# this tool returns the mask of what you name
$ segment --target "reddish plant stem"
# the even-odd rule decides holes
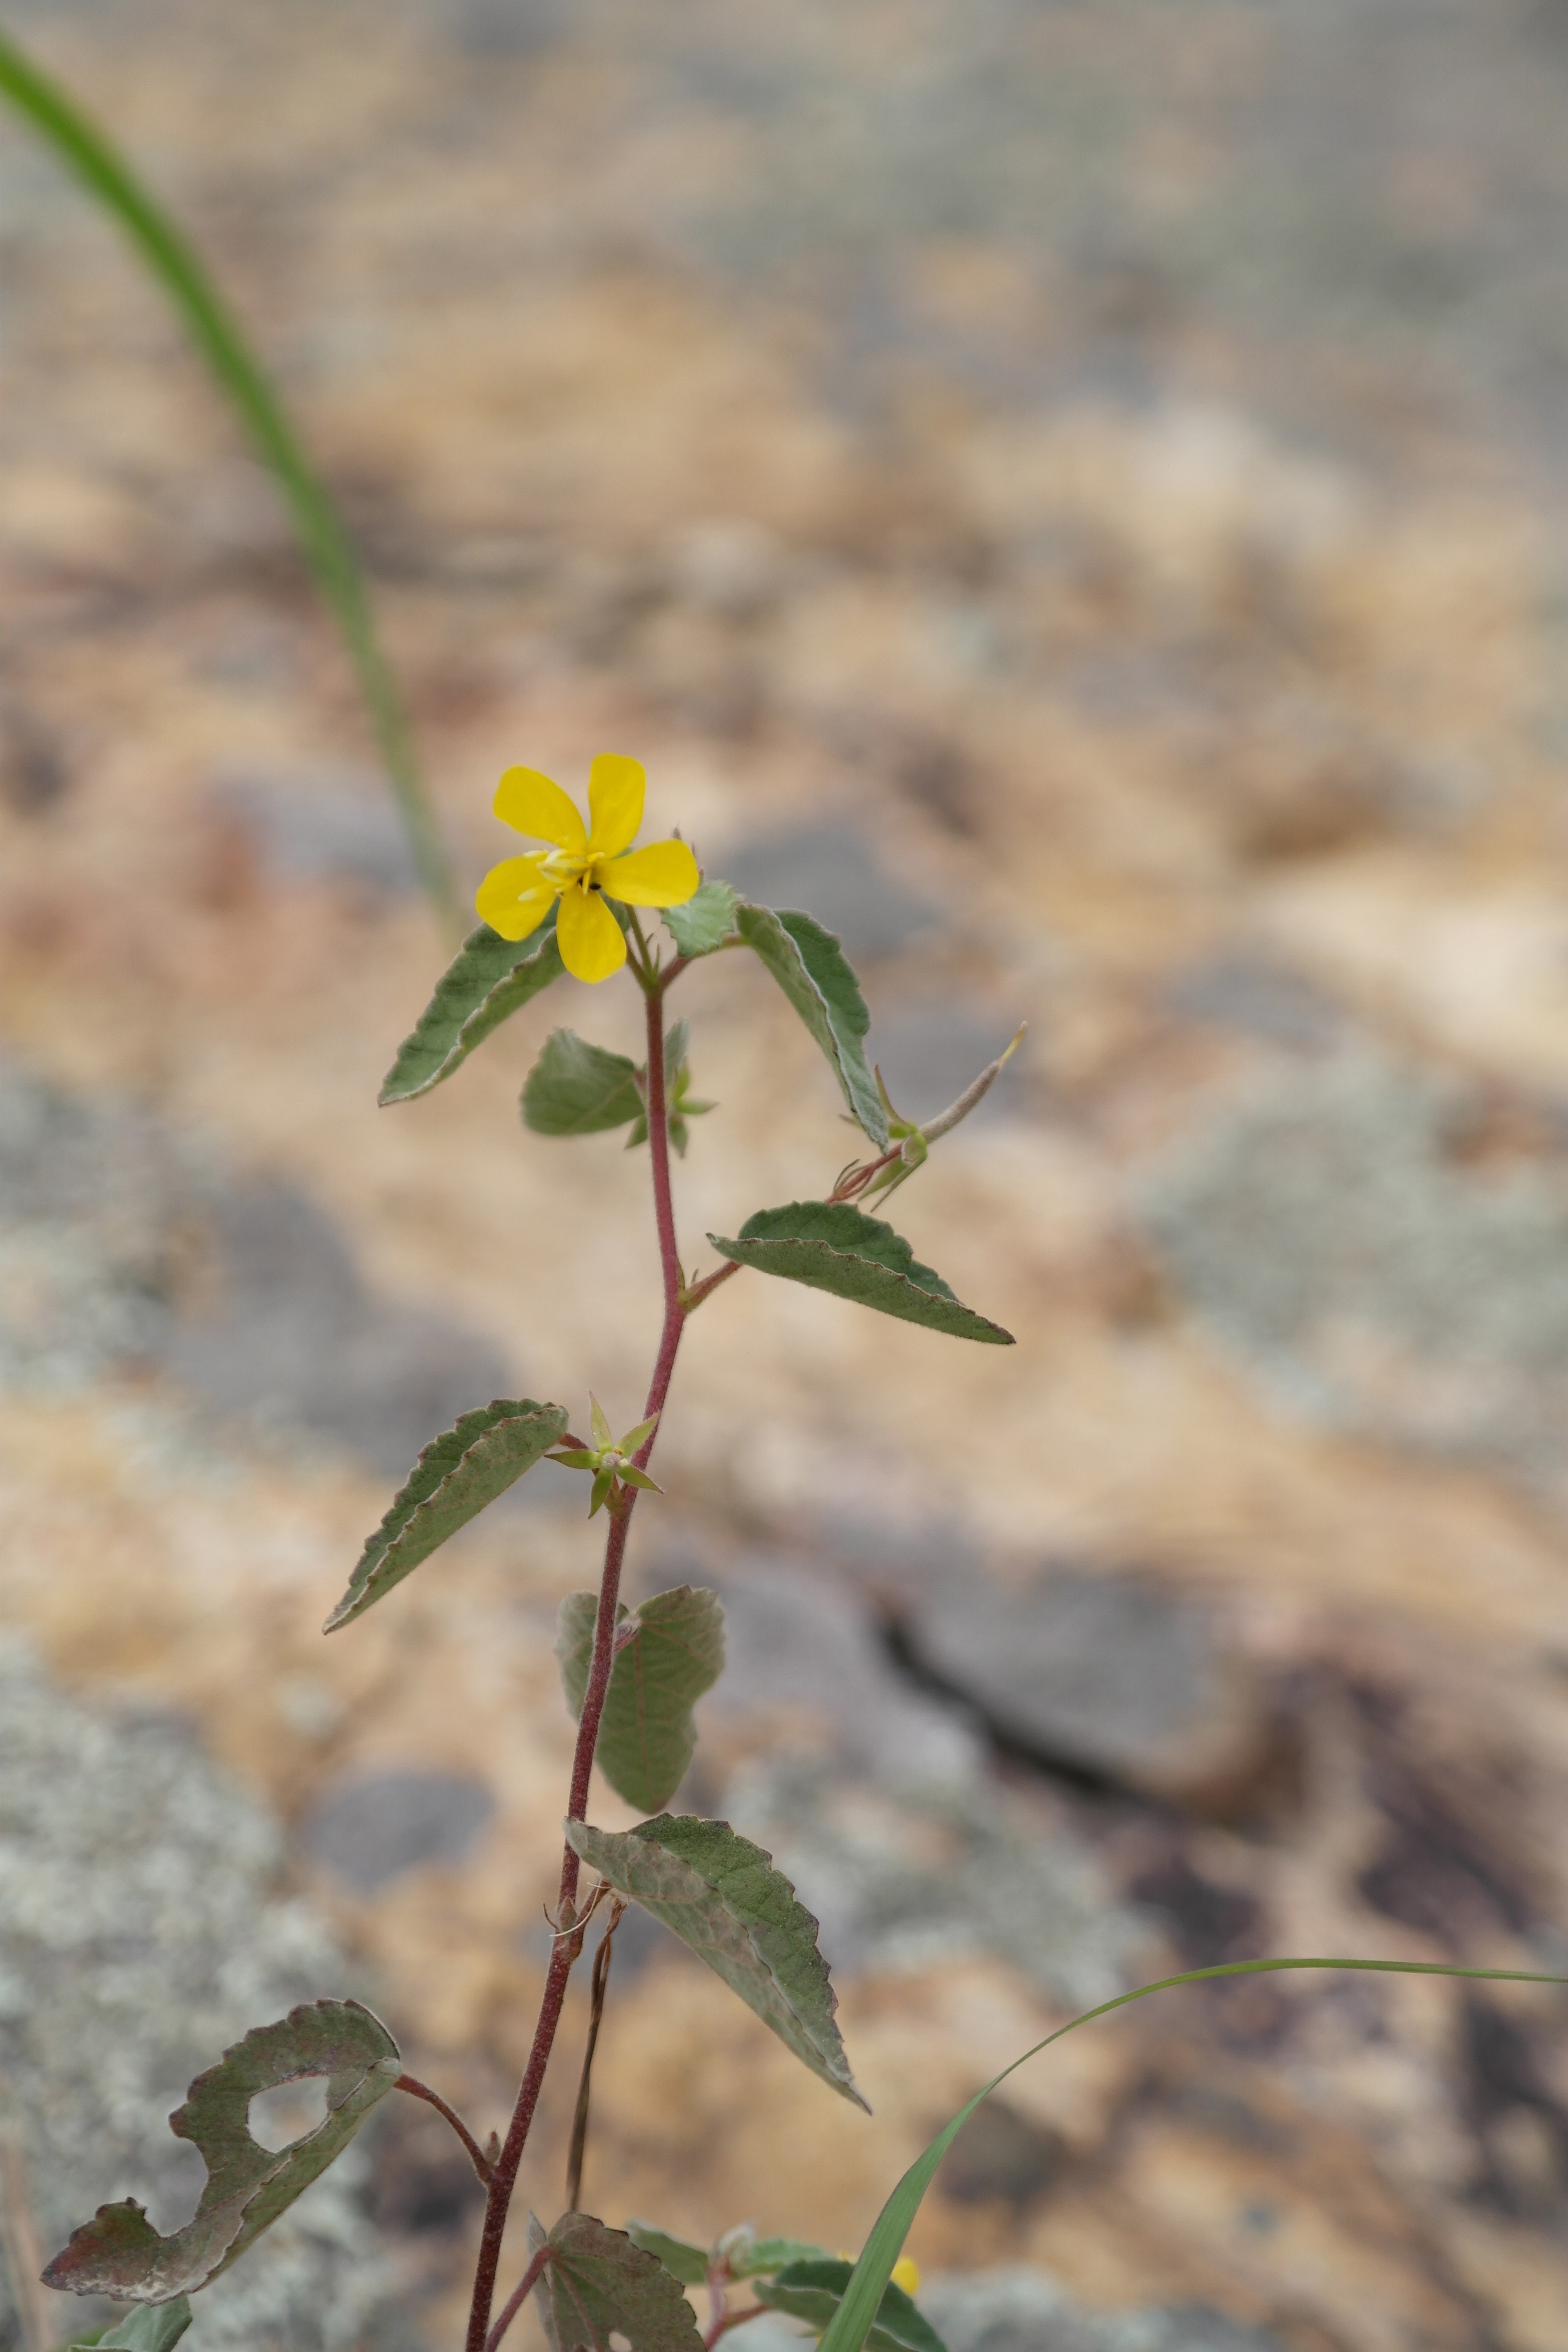
[[[570,1843],[564,1846],[556,1916],[559,1922],[531,2050],[505,2141],[492,2169],[466,2341],[466,2352],[488,2352],[489,2322],[504,2234],[515,2182],[562,2015],[568,1977],[582,1949],[584,1926],[574,1919],[581,1864]],[[665,1297],[664,1323],[643,1418],[663,1413],[686,1318],[675,1232],[669,1175],[662,993],[668,976],[647,988],[647,1104],[655,1209]],[[610,1509],[592,1663],[578,1729],[568,1805],[569,1819],[585,1819],[595,1751],[613,1664],[617,1605],[627,1533],[637,1490],[623,1487],[618,1503]],[[657,1440],[657,1426],[633,1459],[645,1468]]]
[[[417,2078],[404,2073],[395,2082],[394,2088],[423,2100],[441,2114],[459,2138],[468,2154],[479,2179],[488,2186],[492,2177],[492,2168],[479,2143],[460,2116],[442,2096]]]
[[[549,2259],[551,2249],[546,2244],[536,2252],[517,2287],[506,2304],[485,2340],[484,2352],[496,2352],[510,2326],[539,2279]]]
[[[684,1303],[687,1313],[692,1312],[712,1292],[742,1269],[739,1261],[731,1260],[712,1274],[687,1289],[684,1295]]]
[[[752,2320],[761,2316],[770,2306],[760,2303],[737,2312],[725,2312],[711,2323],[703,2338],[706,2352],[712,2352],[712,2348],[723,2336]]]

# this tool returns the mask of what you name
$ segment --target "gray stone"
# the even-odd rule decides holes
[[[1136,1916],[1115,1903],[1100,1868],[1085,1843],[1062,1829],[1046,1827],[1033,1810],[984,1777],[966,1786],[894,1792],[847,1777],[842,1769],[795,1751],[752,1761],[732,1776],[721,1807],[736,1827],[768,1850],[820,1924],[822,1948],[833,1970],[921,1969],[988,1953],[1009,1963],[1050,2000],[1079,2011],[1111,1997],[1130,1983],[1129,1966],[1145,1931]]]
[[[1239,950],[1220,953],[1178,971],[1166,984],[1163,996],[1168,1008],[1190,1020],[1254,1036],[1265,1043],[1298,1052],[1323,1051],[1342,1037],[1344,1023],[1334,1004],[1307,979],[1285,966],[1253,952]]]
[[[861,832],[852,826],[826,820],[751,840],[731,850],[725,862],[725,877],[742,892],[770,907],[805,910],[840,938],[849,960],[871,961],[893,953],[935,923],[941,911],[928,900],[914,894],[882,867]]]
[[[1134,1914],[1118,1906],[1088,1847],[999,1788],[984,1769],[984,1746],[967,1711],[915,1686],[895,1664],[869,1606],[845,1582],[818,1575],[795,1555],[749,1554],[744,1571],[724,1580],[728,1657],[724,1677],[702,1704],[703,1716],[771,1725],[770,1753],[742,1767],[703,1811],[721,1811],[773,1854],[821,1925],[823,1948],[834,1968],[902,1968],[990,1951],[1008,1959],[1053,1999],[1085,2007],[1123,1988],[1126,1963],[1143,1932]]]
[[[915,1688],[896,1668],[867,1606],[842,1583],[815,1573],[805,1562],[788,1553],[758,1551],[722,1580],[727,1653],[725,1672],[703,1709],[745,1717],[775,1708],[812,1727],[809,1736],[815,1754],[832,1756],[848,1769],[896,1788],[963,1785],[977,1773],[984,1746],[964,1710]]]
[[[349,1239],[319,1204],[292,1184],[239,1175],[129,1100],[79,1096],[0,1061],[0,1386],[65,1394],[126,1369],[155,1365],[173,1375],[205,1413],[239,1421],[258,1434],[290,1433],[341,1445],[388,1475],[406,1472],[420,1448],[463,1411],[514,1388],[513,1369],[488,1341],[431,1311],[377,1300],[363,1281]]]
[[[1468,1107],[1463,1091],[1359,1051],[1243,1091],[1139,1182],[1133,1213],[1179,1291],[1213,1334],[1258,1378],[1277,1403],[1321,1424],[1500,1462],[1543,1484],[1563,1484],[1562,1431],[1568,1413],[1568,1180],[1548,1161],[1503,1172],[1465,1168],[1455,1157]]]
[[[899,1111],[919,1123],[942,1112],[1005,1049],[1017,1021],[957,996],[900,1002],[887,1018],[878,1020],[868,1042]],[[971,1123],[1017,1116],[1020,1102],[1017,1083],[1026,1045],[970,1117]]]
[[[176,1294],[153,1352],[210,1411],[244,1418],[259,1431],[296,1430],[337,1442],[379,1470],[397,1475],[410,1468],[420,1448],[466,1410],[511,1390],[510,1368],[496,1349],[434,1311],[375,1300],[365,1288],[348,1239],[322,1208],[294,1185],[273,1180],[250,1180],[206,1198],[200,1231],[212,1255],[214,1278],[187,1301]]]
[[[360,1893],[370,1893],[408,1871],[433,1863],[461,1863],[495,1811],[493,1794],[482,1782],[464,1775],[443,1771],[390,1770],[349,1778],[321,1794],[307,1815],[303,1828],[304,1845],[314,1860]]]
[[[1046,1765],[1088,1780],[1218,1811],[1250,1780],[1268,1746],[1268,1718],[1258,1690],[1240,1662],[1222,1649],[1202,1611],[1130,1577],[1056,1572],[1017,1590],[971,1575],[926,1583],[902,1621],[904,1639],[914,1664],[974,1707],[1000,1739]]]
[[[28,2201],[45,2251],[54,2252],[100,2202],[136,2194],[162,2231],[180,2225],[192,2210],[204,2177],[198,2151],[170,2135],[166,2118],[194,2076],[252,2026],[277,2018],[300,2000],[356,1990],[325,1926],[308,1906],[275,1891],[282,1848],[277,1823],[209,1761],[187,1729],[155,1716],[96,1713],[66,1698],[15,1643],[0,1648],[0,2088],[6,2124],[22,2149]],[[390,2265],[362,2208],[368,2160],[356,2142],[243,2261],[199,2297],[201,2343],[217,2352],[345,2352],[395,2292]],[[109,2306],[47,2295],[56,2336],[105,2317]],[[0,2348],[16,2352],[21,2341],[11,2291],[0,2274]]]
[[[405,894],[418,888],[418,876],[397,808],[384,781],[330,770],[243,770],[227,771],[214,779],[209,793],[215,813],[247,834],[266,874],[283,883],[344,879],[388,895]]]
[[[1196,2307],[1093,2313],[1076,2304],[1048,2274],[1023,2264],[984,2272],[936,2274],[922,2283],[918,2302],[951,2352],[1285,2352],[1281,2339],[1268,2331],[1241,2326],[1211,2310]]]

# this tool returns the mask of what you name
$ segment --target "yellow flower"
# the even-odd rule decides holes
[[[626,905],[661,908],[685,903],[698,888],[701,876],[690,848],[673,839],[631,850],[642,820],[646,779],[643,765],[629,757],[604,754],[593,760],[589,782],[590,831],[563,791],[540,771],[512,766],[501,777],[493,803],[495,814],[524,835],[553,845],[551,848],[504,860],[489,872],[476,896],[477,913],[492,929],[509,940],[521,940],[538,928],[559,898],[557,934],[563,961],[573,975],[584,982],[602,982],[622,968],[626,951],[620,926],[605,903],[605,897]]]
[[[918,2266],[911,2257],[904,2256],[895,2265],[890,2274],[891,2282],[902,2289],[905,2294],[912,2296],[917,2291],[921,2282],[921,2273]]]

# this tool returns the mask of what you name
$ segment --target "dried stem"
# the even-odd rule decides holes
[[[496,2352],[510,2326],[539,2279],[550,2258],[551,2249],[547,2244],[537,2249],[518,2285],[507,2302],[485,2340],[484,2352]]]
[[[459,2116],[442,2096],[417,2078],[404,2073],[397,2079],[394,2087],[426,2102],[441,2114],[458,2137],[469,2156],[479,2178],[488,2187],[491,2179],[493,2168],[474,2136]]]
[[[724,2335],[753,2319],[762,2316],[771,2306],[758,2303],[737,2312],[722,2312],[711,2322],[702,2339],[707,2352],[712,2352],[712,2348]]]
[[[589,2117],[592,2074],[613,1951],[613,1938],[626,1906],[616,1901],[595,1953],[591,1982],[591,2008],[568,2158],[565,2205],[567,2211],[580,2210],[582,2177]]]
[[[0,2125],[0,2263],[9,2284],[26,2352],[48,2352],[54,2335],[38,2282],[45,2258],[26,2190],[25,2163],[21,2146],[7,2126]]]
[[[490,2315],[507,2220],[519,2168],[561,2019],[569,1974],[581,1952],[585,1924],[575,1916],[581,1864],[569,1843],[563,1851],[556,1917],[564,1931],[553,1943],[532,2043],[505,2141],[492,2168],[466,2342],[466,2352],[488,2352]],[[669,1174],[662,996],[670,974],[658,978],[645,962],[647,1052],[646,1097],[656,1220],[666,1307],[658,1349],[643,1418],[663,1414],[686,1317],[675,1231]],[[608,1524],[590,1672],[578,1727],[568,1807],[569,1819],[584,1820],[595,1747],[612,1670],[616,1615],[626,1538],[637,1490],[627,1488],[607,1510]],[[657,1440],[657,1425],[633,1459],[645,1469]]]

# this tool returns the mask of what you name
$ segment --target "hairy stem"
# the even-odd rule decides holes
[[[550,2257],[550,2247],[546,2245],[540,2248],[533,2256],[516,2289],[507,2302],[485,2340],[484,2352],[496,2352],[510,2326],[539,2279]]]
[[[492,2176],[492,2167],[472,2133],[456,2111],[440,2095],[417,2078],[405,2074],[399,2075],[393,2087],[426,2102],[437,2111],[451,2126],[468,2152],[480,2180],[489,2186]]]
[[[466,2341],[466,2352],[485,2352],[502,2244],[516,2179],[559,2026],[570,1972],[581,1953],[585,1923],[575,1916],[581,1864],[569,1843],[563,1851],[556,1917],[559,1928],[546,1976],[534,2036],[508,2132],[491,2175]],[[643,1418],[663,1414],[686,1317],[673,1215],[668,1156],[662,983],[646,985],[647,1051],[647,1103],[656,1223],[663,1278],[665,1312],[658,1349]],[[569,1819],[585,1819],[595,1746],[613,1667],[616,1615],[626,1545],[637,1490],[625,1487],[608,1519],[592,1663],[578,1728],[568,1804]],[[657,1425],[633,1459],[646,1468],[657,1440]]]

